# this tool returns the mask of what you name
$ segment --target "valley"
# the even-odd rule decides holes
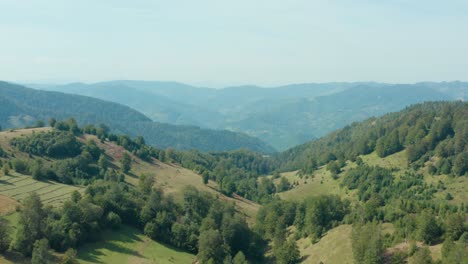
[[[468,83],[456,82],[403,84],[373,83],[309,83],[272,87],[245,86],[214,89],[172,82],[142,81],[122,80],[118,81],[84,84],[86,83],[76,83],[61,85],[30,85],[34,88],[89,96],[122,104],[142,112],[155,121],[179,125],[195,125],[203,128],[222,129],[246,133],[251,136],[258,138],[281,151],[320,137],[354,122],[361,121],[371,117],[401,110],[410,105],[427,101],[454,100],[468,100]]]
[[[146,145],[142,137],[133,138],[108,132],[103,134],[94,126],[78,127],[74,120],[56,121],[55,126],[0,131],[0,142],[2,169],[0,180],[0,196],[2,215],[10,229],[11,241],[16,241],[26,223],[21,217],[23,212],[34,213],[28,206],[36,199],[51,218],[49,226],[65,221],[63,217],[74,217],[68,206],[84,213],[91,209],[100,228],[97,237],[87,234],[89,241],[83,240],[76,247],[75,260],[84,263],[153,263],[191,263],[204,258],[215,247],[207,241],[224,238],[228,233],[217,234],[217,229],[224,230],[232,224],[232,232],[247,232],[245,248],[230,257],[247,258],[254,262],[266,263],[294,257],[297,263],[360,263],[357,247],[382,260],[420,258],[415,252],[427,251],[434,260],[448,261],[458,258],[463,250],[464,225],[460,217],[464,215],[468,184],[464,142],[466,103],[424,103],[405,110],[351,125],[322,138],[271,156],[260,155],[246,150],[212,153],[156,148]],[[10,249],[0,260],[8,263],[26,261],[16,250]],[[51,246],[57,251],[53,256],[58,259],[71,255],[49,235]],[[78,224],[83,232],[93,227],[92,221]],[[440,253],[447,243],[454,243],[452,253]],[[422,127],[420,122],[425,122],[425,135],[412,132]],[[424,225],[431,225],[436,231],[420,231]],[[414,147],[434,142],[415,153]],[[416,143],[409,143],[413,134],[420,138]],[[185,232],[190,232],[199,239],[194,241]],[[446,169],[445,160],[449,160],[452,168]],[[217,252],[228,258],[229,251]],[[98,218],[102,209],[107,217]],[[398,141],[394,140],[395,130],[399,133]],[[434,219],[432,223],[426,223],[421,219]],[[371,244],[358,242],[375,239]],[[185,218],[184,214],[193,215],[192,219]],[[195,229],[189,229],[191,225],[200,225]],[[407,127],[408,121],[417,123]],[[356,232],[363,227],[367,232]],[[381,245],[375,249],[369,245]],[[457,228],[452,230],[448,223]]]

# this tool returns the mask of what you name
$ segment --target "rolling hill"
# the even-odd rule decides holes
[[[46,155],[35,155],[21,151],[10,142],[15,139],[24,139],[53,132],[52,128],[31,128],[0,132],[0,148],[2,152],[0,163],[4,166],[12,166],[10,171],[0,170],[0,220],[6,219],[13,235],[17,232],[20,213],[16,212],[26,201],[31,193],[36,193],[44,205],[57,210],[73,197],[73,192],[78,191],[82,196],[89,195],[89,189],[85,191],[88,186],[77,184],[66,184],[50,179],[37,179],[32,168],[35,164],[40,164],[44,170],[57,170],[57,164],[69,164],[65,157],[53,158]],[[139,179],[140,175],[152,175],[155,179],[152,188],[163,191],[170,200],[182,205],[188,188],[193,188],[197,190],[227,206],[231,206],[240,215],[250,223],[254,222],[259,205],[245,199],[238,199],[226,196],[218,191],[219,187],[215,182],[203,183],[200,175],[177,164],[161,161],[153,158],[144,160],[132,154],[123,147],[109,140],[101,141],[94,135],[82,134],[75,139],[85,146],[91,142],[107,161],[106,167],[113,171],[122,171],[121,157],[127,154],[131,156],[132,168],[120,179],[122,187],[135,189],[140,188]],[[115,263],[150,263],[157,261],[163,263],[192,263],[195,258],[194,254],[151,239],[138,228],[127,224],[122,225],[118,230],[112,229],[104,230],[93,243],[87,243],[79,248],[77,258],[80,263],[110,262]],[[0,263],[28,263],[27,259],[12,251],[4,255],[0,254]],[[30,167],[24,172],[19,172],[16,163],[19,159]],[[57,254],[55,258],[60,258],[64,254]],[[106,179],[107,183],[114,180]]]
[[[358,83],[326,83],[320,84],[308,83],[266,88],[255,86],[243,86],[214,89],[199,87],[173,82],[141,81],[129,81],[123,80],[90,84],[76,83],[64,85],[32,85],[37,88],[85,95],[124,104],[140,111],[155,121],[173,124],[196,125],[204,128],[225,129],[242,132],[261,139],[279,150],[283,150],[319,137],[356,121],[361,121],[373,116],[379,116],[391,112],[398,111],[412,104],[436,100],[468,100],[468,84],[463,82],[420,83],[412,84]]]
[[[262,241],[270,245],[262,251],[265,256],[259,263],[278,261],[294,252],[294,261],[303,263],[332,262],[363,263],[366,258],[372,258],[374,264],[399,258],[403,261],[416,259],[423,253],[444,263],[463,263],[454,261],[462,259],[466,245],[466,190],[468,186],[468,145],[466,141],[468,134],[468,104],[463,102],[428,102],[408,107],[403,110],[349,125],[326,136],[270,157],[244,151],[217,153],[202,153],[195,151],[165,151],[163,156],[159,150],[145,147],[142,143],[123,141],[108,134],[107,139],[90,134],[78,135],[77,140],[82,143],[81,154],[72,159],[90,159],[95,145],[109,163],[107,167],[120,172],[124,170],[123,157],[129,154],[132,166],[122,177],[111,174],[104,176],[105,184],[116,184],[107,196],[96,195],[106,187],[97,174],[94,182],[78,166],[73,174],[76,181],[91,184],[86,192],[97,203],[110,199],[117,204],[104,204],[118,212],[129,221],[131,215],[118,208],[128,206],[130,201],[113,190],[120,184],[138,188],[135,197],[144,194],[143,175],[154,174],[156,181],[151,184],[164,192],[171,209],[180,207],[171,205],[172,200],[187,210],[172,220],[166,211],[148,223],[143,230],[147,236],[188,249],[187,244],[177,244],[180,238],[187,239],[188,226],[186,221],[197,222],[197,218],[183,216],[195,211],[208,213],[212,219],[199,221],[201,233],[208,226],[216,226],[216,220],[223,216],[190,204],[195,201],[208,202],[201,196],[185,196],[193,191],[189,185],[210,194],[225,205],[216,205],[218,209],[230,204],[234,204],[233,210],[244,217]],[[100,261],[131,260],[146,261],[158,257],[170,262],[168,254],[180,259],[188,259],[194,256],[157,243],[125,224],[120,231],[105,231],[103,243],[90,243],[83,247],[78,259],[89,262]],[[0,147],[3,151],[2,163],[8,160],[23,159],[30,161],[29,166],[42,163],[44,168],[53,168],[59,180],[60,169],[53,164],[71,164],[66,159],[50,157],[45,151],[59,142],[70,135],[68,130],[51,132],[49,127],[0,132]],[[38,181],[17,171],[0,180],[0,205],[10,209],[18,203],[15,198],[24,203],[21,193],[28,188],[38,190],[39,198],[46,202],[60,184],[54,182]],[[155,196],[151,210],[160,210],[165,207],[162,196]],[[43,133],[54,133],[56,141],[48,141]],[[101,163],[95,159],[88,164],[90,171]],[[70,188],[81,188],[76,185],[62,188],[66,197]],[[140,150],[149,150],[150,156],[142,156]],[[260,205],[242,197],[253,197]],[[141,208],[141,212],[150,213],[146,205]],[[132,192],[117,189],[131,196]],[[169,235],[169,240],[158,239]],[[60,201],[51,205],[60,207]],[[204,258],[200,251],[197,258]],[[2,179],[7,184],[2,187]],[[114,199],[124,199],[121,203]]]
[[[11,128],[35,125],[38,120],[46,121],[52,117],[59,119],[75,118],[80,125],[91,124],[107,124],[113,132],[134,136],[143,136],[149,144],[162,148],[172,147],[179,149],[197,149],[203,151],[223,151],[244,148],[265,153],[272,153],[274,149],[260,140],[249,136],[245,134],[222,130],[202,129],[195,126],[180,126],[154,122],[143,114],[126,106],[85,96],[67,94],[58,92],[42,91],[0,81],[0,126],[4,128]],[[196,115],[196,111],[191,113]]]

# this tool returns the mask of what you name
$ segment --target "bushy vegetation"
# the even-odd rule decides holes
[[[65,158],[74,157],[81,153],[81,145],[76,138],[74,134],[70,133],[64,133],[60,131],[51,131],[53,132],[41,133],[37,133],[27,137],[16,138],[11,141],[11,144],[16,147],[21,151],[26,152],[33,155],[43,156],[55,158]]]
[[[278,191],[282,191],[275,185],[271,179],[263,177],[259,182],[259,176],[268,174],[273,171],[275,165],[271,159],[266,158],[260,154],[255,153],[245,150],[238,151],[218,153],[202,153],[197,151],[169,153],[166,158],[171,157],[175,162],[179,162],[183,166],[191,169],[206,177],[206,181],[211,180],[216,181],[220,187],[220,191],[229,196],[236,194],[254,201],[268,201]],[[283,189],[288,187],[282,187]]]
[[[161,190],[153,189],[147,194],[142,194],[132,187],[122,183],[99,180],[88,186],[83,196],[76,192],[61,208],[44,207],[37,194],[33,193],[23,202],[23,206],[19,214],[19,221],[11,245],[12,249],[33,258],[44,258],[45,247],[50,247],[56,251],[63,252],[71,248],[76,248],[85,243],[99,240],[101,231],[108,228],[117,229],[122,224],[134,226],[141,229],[148,236],[154,239],[197,254],[202,263],[212,261],[218,263],[226,258],[232,258],[241,253],[249,258],[261,258],[263,254],[263,242],[248,226],[244,218],[236,213],[233,206],[225,203],[208,194],[189,187],[184,192],[184,200],[181,204],[174,202],[171,196],[167,196]],[[1,222],[0,231],[5,230]]]
[[[94,178],[105,178],[108,173],[112,173],[115,171],[108,171],[106,167],[99,167],[106,165],[102,163],[98,164],[99,159],[102,155],[102,151],[92,139],[84,143],[79,142],[71,132],[67,131],[54,130],[49,132],[41,132],[32,134],[32,135],[19,138],[15,138],[11,140],[11,144],[19,150],[36,156],[56,158],[46,165],[41,159],[36,159],[29,161],[18,159],[14,159],[11,161],[13,169],[19,173],[32,175],[34,179],[41,180],[55,180],[62,183],[76,183],[83,184],[91,182]]]

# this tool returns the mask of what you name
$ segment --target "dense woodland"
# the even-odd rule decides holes
[[[468,130],[468,104],[461,102],[435,102],[421,104],[409,107],[400,112],[388,114],[380,118],[372,118],[360,123],[354,123],[323,138],[306,144],[295,147],[276,156],[277,162],[281,164],[280,168],[285,171],[300,169],[305,173],[311,173],[319,166],[326,165],[335,160],[335,164],[331,167],[339,167],[344,165],[344,161],[348,160],[355,161],[359,155],[368,154],[375,151],[381,158],[407,148],[407,158],[409,163],[416,168],[423,166],[428,159],[434,156],[438,157],[438,162],[434,163],[435,168],[434,173],[448,173],[460,176],[465,174],[468,170],[467,166]]]
[[[17,150],[30,154],[31,159],[23,160],[11,156],[3,150],[0,154],[9,159],[2,166],[41,179],[50,179],[69,184],[87,185],[85,194],[74,193],[71,200],[59,208],[44,207],[35,193],[24,201],[17,230],[11,242],[4,238],[0,240],[0,250],[10,249],[35,258],[43,257],[48,247],[71,256],[80,245],[98,239],[101,231],[110,228],[118,229],[121,224],[135,226],[151,238],[196,254],[201,263],[242,263],[263,261],[266,254],[277,263],[297,263],[301,257],[295,240],[306,236],[316,243],[331,229],[342,224],[352,224],[353,255],[356,263],[383,263],[385,248],[407,241],[420,241],[427,245],[442,243],[442,263],[465,263],[468,243],[468,228],[465,221],[468,209],[464,203],[454,204],[449,196],[444,199],[434,199],[434,194],[445,189],[443,182],[429,184],[423,180],[422,168],[435,175],[444,174],[450,177],[467,177],[468,171],[468,104],[459,102],[449,103],[426,103],[408,108],[401,112],[353,124],[326,137],[298,147],[272,157],[265,156],[245,150],[219,153],[204,153],[197,151],[178,151],[147,146],[143,137],[132,138],[111,133],[109,127],[88,125],[80,128],[74,119],[59,121],[52,119],[48,123],[54,130],[14,139],[10,143]],[[183,202],[177,202],[162,190],[151,187],[156,179],[151,175],[140,175],[140,184],[135,187],[125,183],[123,175],[134,165],[129,155],[124,155],[121,160],[121,171],[110,167],[103,151],[91,140],[84,142],[75,139],[84,133],[96,135],[102,141],[112,141],[144,160],[158,159],[165,162],[174,162],[198,172],[206,184],[210,180],[217,182],[221,191],[227,195],[238,195],[262,203],[254,225],[249,226],[241,215],[230,205],[209,194],[190,188],[184,190]],[[277,172],[299,169],[305,178],[320,166],[325,166],[344,189],[356,193],[356,201],[332,195],[320,195],[293,202],[279,199],[275,194],[293,187],[284,178],[276,185],[274,179],[281,176]],[[407,155],[408,169],[397,176],[391,169],[368,165],[358,155],[375,152],[382,158],[404,149]],[[426,247],[413,245],[410,251],[391,255],[389,263],[404,263],[409,255],[415,263],[432,263]],[[392,235],[382,233],[382,223],[391,223],[396,231]],[[34,156],[55,159],[45,165]],[[0,235],[8,232],[6,225],[0,220]],[[345,172],[341,169],[349,162],[356,164]]]

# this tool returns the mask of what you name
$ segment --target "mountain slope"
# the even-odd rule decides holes
[[[36,90],[0,81],[0,126],[7,128],[22,127],[35,124],[37,120],[47,120],[52,117],[63,119],[74,117],[80,125],[89,124],[107,124],[114,132],[128,134],[132,136],[142,135],[151,145],[163,148],[170,147],[181,149],[197,149],[203,151],[222,151],[246,148],[254,151],[271,153],[275,150],[260,140],[243,134],[227,131],[210,130],[192,126],[178,126],[153,122],[147,117],[141,113],[126,106],[89,97],[55,92]]]
[[[371,118],[359,123],[354,123],[317,140],[300,145],[278,154],[276,158],[282,165],[284,170],[294,170],[301,169],[305,171],[313,171],[315,167],[326,164],[331,161],[338,160],[354,160],[359,156],[376,151],[380,157],[384,157],[406,148],[408,149],[407,158],[409,163],[416,163],[420,166],[428,158],[435,153],[443,158],[451,159],[450,164],[454,162],[455,156],[465,153],[468,146],[466,139],[468,135],[468,124],[466,120],[468,113],[468,102],[429,102],[409,107],[399,112],[387,114],[379,118]]]
[[[305,98],[279,104],[275,107],[259,113],[232,125],[236,131],[245,131],[270,143],[278,149],[283,150],[290,146],[300,144],[309,140],[323,136],[330,132],[357,121],[361,121],[372,116],[379,116],[389,112],[398,111],[411,104],[437,100],[452,100],[451,96],[423,85],[394,85],[376,86],[362,85],[350,88],[340,92],[311,99]]]

